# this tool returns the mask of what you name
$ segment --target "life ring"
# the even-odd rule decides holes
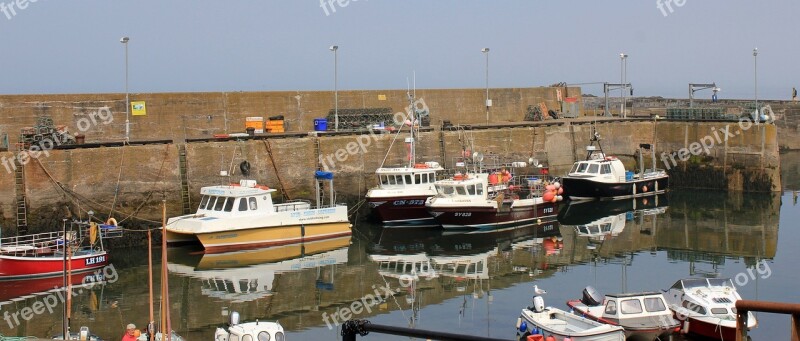
[[[115,226],[119,226],[116,224],[118,224],[116,219],[112,217],[113,218],[109,218],[106,222],[106,225]]]
[[[429,168],[428,165],[427,165],[423,163],[418,163],[414,165],[414,168],[419,169],[424,169]]]
[[[256,185],[255,187],[259,189],[268,190],[269,190],[269,187],[264,185]]]

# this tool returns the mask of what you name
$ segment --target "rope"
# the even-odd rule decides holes
[[[117,183],[116,183],[113,202],[109,213],[109,217],[113,217],[114,209],[116,205],[118,197],[119,191],[119,186],[121,181],[121,177],[123,170],[123,165],[125,152],[125,148],[120,148],[121,150],[120,163]]]
[[[287,200],[292,200],[286,191],[286,190],[275,162],[271,148],[271,144],[266,140],[262,140],[267,150],[268,155],[275,172],[277,179],[281,188],[281,193],[283,197]]]

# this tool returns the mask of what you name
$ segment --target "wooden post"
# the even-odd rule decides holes
[[[748,322],[748,311],[739,309],[737,307],[737,320],[736,341],[746,341],[748,337],[748,330],[747,326]]]
[[[800,341],[800,314],[793,314],[792,317],[791,325],[792,329],[791,333],[792,337],[791,340],[794,341]]]

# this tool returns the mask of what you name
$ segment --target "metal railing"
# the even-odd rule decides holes
[[[747,327],[748,321],[748,312],[754,311],[761,312],[783,314],[791,315],[791,341],[800,341],[800,304],[777,302],[758,301],[746,300],[739,300],[735,303],[737,311],[737,324],[736,341],[744,341],[748,339],[748,331]]]

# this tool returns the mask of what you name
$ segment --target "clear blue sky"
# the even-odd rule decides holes
[[[657,0],[574,1],[514,0],[487,1],[455,0],[350,0],[344,8],[334,1],[323,10],[319,0],[238,0],[218,1],[196,0],[39,0],[33,4],[28,0],[27,8],[0,12],[0,39],[2,71],[0,94],[124,92],[124,51],[119,37],[129,36],[130,92],[301,90],[332,90],[334,59],[327,47],[338,44],[339,89],[403,89],[415,71],[418,88],[484,88],[485,58],[480,49],[490,47],[490,87],[523,87],[547,85],[558,82],[620,82],[620,52],[628,53],[628,77],[639,96],[687,97],[688,83],[716,82],[722,89],[721,98],[753,98],[754,89],[754,47],[758,47],[759,98],[788,99],[792,86],[800,87],[799,0],[748,1],[744,0],[684,0],[683,6],[657,8]],[[584,92],[600,94],[601,86],[584,86]],[[0,0],[7,8],[13,0]],[[698,96],[711,97],[709,91]]]

